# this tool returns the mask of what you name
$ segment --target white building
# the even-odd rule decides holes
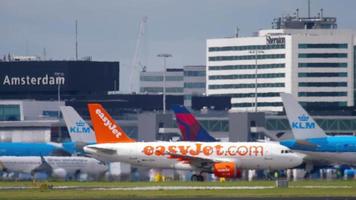
[[[192,96],[201,96],[205,95],[206,83],[206,66],[202,65],[190,65],[188,66],[184,66],[183,69],[179,68],[168,68],[166,72],[166,94],[171,95],[184,95],[184,105],[189,107],[193,104],[191,102]],[[157,94],[163,94],[163,71],[141,71],[140,74],[140,93]]]
[[[356,32],[346,30],[330,29],[273,29],[271,30],[260,30],[257,37],[242,37],[211,39],[207,39],[207,95],[227,95],[232,96],[232,109],[238,111],[253,111],[255,107],[255,86],[257,81],[257,111],[282,111],[283,109],[279,95],[280,92],[292,93],[300,102],[311,105],[340,106],[354,106],[354,52],[356,44]]]
[[[191,100],[193,96],[201,96],[205,95],[206,85],[206,66],[202,65],[192,65],[190,66],[184,66],[184,105],[190,107],[192,106],[192,102]]]
[[[163,84],[164,86],[163,76],[164,72],[162,71],[144,71],[140,72],[140,92],[142,93],[155,94],[162,94],[163,92]],[[166,89],[166,94],[171,95],[183,95],[183,89],[184,85],[183,78],[183,69],[173,68],[168,68],[165,75],[166,77],[165,85]]]

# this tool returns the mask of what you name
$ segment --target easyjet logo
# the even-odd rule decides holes
[[[175,155],[175,154],[184,155],[196,156],[201,155],[209,156],[214,154],[218,156],[264,156],[264,150],[263,146],[258,146],[250,145],[252,146],[242,145],[235,145],[223,146],[219,144],[217,145],[205,145],[198,143],[194,145],[178,145],[160,146],[162,145],[154,146],[149,145],[144,147],[142,151],[145,155],[150,156],[154,155],[157,156],[163,156],[167,154],[167,153]]]
[[[96,112],[95,113],[97,114],[104,124],[104,126],[108,127],[109,130],[114,134],[116,138],[120,138],[122,134],[121,132],[117,130],[117,126],[110,121],[100,109],[96,109]]]

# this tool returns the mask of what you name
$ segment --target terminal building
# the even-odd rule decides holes
[[[291,93],[304,105],[308,107],[341,108],[354,106],[354,84],[355,52],[356,42],[355,31],[337,29],[336,18],[320,16],[305,18],[297,16],[278,18],[274,21],[274,29],[260,30],[257,36],[207,39],[207,84],[206,91],[207,95],[230,96],[233,110],[240,111],[283,111],[281,100],[278,93],[283,92]]]
[[[277,20],[274,29],[260,31],[258,36],[211,39],[207,39],[207,65],[193,66],[185,66],[179,69],[168,68],[166,72],[159,72],[142,71],[140,75],[140,94],[121,94],[119,85],[120,67],[119,62],[73,61],[0,61],[0,141],[50,141],[61,142],[69,139],[64,123],[58,112],[59,105],[69,105],[74,107],[84,119],[90,122],[86,103],[96,102],[101,103],[130,136],[141,141],[170,140],[180,135],[175,123],[175,119],[169,107],[174,104],[184,104],[189,107],[204,127],[216,137],[225,141],[253,141],[264,138],[263,129],[275,133],[288,132],[290,129],[282,108],[279,92],[289,92],[298,98],[315,118],[319,125],[331,135],[339,134],[356,135],[356,120],[354,108],[354,70],[355,42],[352,31],[340,30],[336,29],[336,19],[321,17],[315,19],[291,17]],[[167,113],[162,113],[163,74],[166,74]],[[255,108],[256,80],[257,82],[257,111]],[[287,133],[284,137],[289,137]]]

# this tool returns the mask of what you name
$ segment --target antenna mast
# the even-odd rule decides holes
[[[76,39],[75,44],[75,59],[78,60],[78,20],[75,20],[75,41]]]

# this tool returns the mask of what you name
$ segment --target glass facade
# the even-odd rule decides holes
[[[193,82],[195,83],[184,83],[184,88],[205,88],[206,87],[205,83]]]
[[[347,82],[299,82],[299,87],[347,87]]]
[[[310,72],[312,73],[298,73],[298,77],[347,77],[347,73],[346,72],[332,73],[315,72]]]
[[[206,74],[206,72],[204,71],[184,71],[184,76],[196,77],[200,77],[203,76],[203,78]]]
[[[283,106],[282,102],[259,102],[257,103],[258,107],[267,107],[274,106],[272,107],[277,106]],[[232,106],[235,107],[253,107],[254,105],[254,103],[233,103]]]
[[[0,105],[0,121],[20,121],[21,119],[20,105],[9,105],[3,104],[5,105]]]
[[[254,88],[255,86],[255,84],[251,83],[253,84],[233,84],[215,85],[209,85],[209,89],[221,89],[238,88]],[[269,87],[283,87],[286,85],[283,83],[258,83],[257,86],[258,88]]]
[[[285,45],[283,44],[275,44],[271,45],[255,45],[237,46],[233,46],[215,47],[209,47],[209,52],[220,51],[236,51],[253,50],[259,50],[276,49],[284,49],[285,47]]]
[[[141,76],[140,79],[142,81],[148,81],[159,82],[163,82],[163,76]],[[166,81],[183,81],[183,77],[181,76],[166,76]]]
[[[298,54],[299,58],[347,58],[347,53],[300,53]]]
[[[246,98],[255,97],[255,93],[239,93],[237,94],[232,94],[216,95],[217,96],[228,96],[236,98]],[[260,97],[276,97],[280,96],[280,93],[279,92],[273,93],[275,92],[271,92],[267,93],[257,93],[257,96]]]
[[[348,44],[346,43],[300,43],[298,46],[298,48],[302,49],[309,48],[327,48],[346,49],[348,48]]]
[[[347,92],[298,92],[298,96],[303,97],[325,97],[330,96],[328,97],[343,96],[347,96]]]
[[[298,63],[298,67],[305,68],[303,67],[307,67],[324,68],[345,68],[347,67],[347,63]]]
[[[209,80],[213,80],[230,79],[251,79],[255,78],[255,74],[240,74],[238,75],[213,75],[209,76]],[[276,78],[285,77],[285,74],[283,73],[267,73],[265,74],[257,74],[257,78]]]
[[[256,59],[256,55],[244,55],[242,56],[215,56],[209,57],[209,61],[224,61],[241,60],[252,60]],[[260,55],[257,55],[257,59],[278,59],[285,58],[285,54],[264,54]]]
[[[222,66],[211,66],[210,65],[209,70],[234,70],[239,69],[237,70],[246,69],[255,69],[256,65],[226,65]],[[260,69],[265,69],[280,68],[284,68],[285,66],[285,64],[284,63],[280,63],[278,64],[263,64],[257,65],[257,68]]]
[[[140,87],[140,92],[157,93],[161,93],[163,92],[163,88],[161,87],[142,87],[141,89]],[[175,88],[166,88],[166,92],[169,93],[183,93],[183,88],[177,87],[173,87]]]

